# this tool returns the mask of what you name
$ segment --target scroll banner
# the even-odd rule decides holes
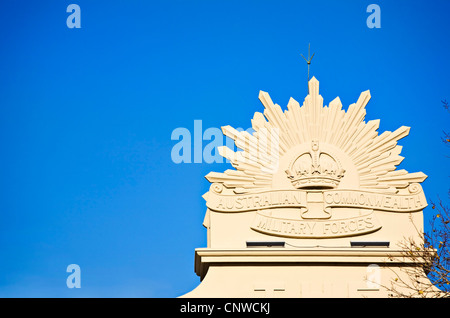
[[[208,192],[206,205],[209,209],[220,212],[238,212],[253,211],[263,209],[286,207],[297,207],[306,209],[306,197],[307,193],[306,191],[292,190],[275,190],[273,191],[269,191],[236,195],[223,195],[212,192]]]
[[[390,212],[413,212],[423,210],[427,205],[426,199],[421,187],[418,192],[407,195],[398,195],[394,194],[390,195],[358,190],[329,190],[323,192],[323,198],[326,207],[352,207],[379,210]]]
[[[224,195],[210,191],[206,197],[207,201],[206,205],[212,211],[229,213],[255,211],[256,215],[250,227],[254,230],[271,235],[299,238],[328,238],[358,235],[373,232],[381,228],[381,224],[376,217],[373,210],[399,213],[404,212],[414,212],[422,210],[427,206],[426,198],[420,185],[412,184],[408,189],[411,194],[385,194],[367,191],[353,190],[279,190],[233,195]],[[344,208],[367,209],[366,213],[359,212],[357,216],[340,219],[331,218],[331,208]],[[294,219],[281,218],[272,215],[272,208],[299,208],[301,217]],[[313,208],[324,211],[321,218],[307,217],[309,211],[313,212]]]
[[[308,194],[323,194],[324,211],[332,207],[347,207],[378,210],[393,212],[413,212],[423,210],[427,205],[425,196],[420,185],[412,189],[412,184],[409,189],[417,191],[407,195],[387,194],[366,191],[354,190],[325,190],[321,191],[289,190],[277,190],[234,195],[224,195],[212,192],[208,192],[206,205],[210,210],[221,212],[242,212],[284,207],[288,208],[297,207],[308,211]]]
[[[258,211],[254,220],[251,226],[253,230],[272,235],[278,236],[300,238],[328,238],[350,236],[364,234],[376,231],[382,227],[380,223],[372,211],[364,215],[357,216],[343,219],[322,220],[289,219],[273,217]]]

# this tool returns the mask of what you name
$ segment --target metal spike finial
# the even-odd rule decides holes
[[[309,43],[308,50],[308,59],[303,56],[303,54],[301,54],[301,55],[307,63],[308,67],[308,82],[309,84],[310,76],[310,67],[313,56],[314,58],[315,53],[313,53],[312,57],[310,54],[310,45]],[[309,92],[309,89],[308,90]]]

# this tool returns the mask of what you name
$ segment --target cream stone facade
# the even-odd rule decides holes
[[[366,113],[365,107],[370,99],[369,91],[363,92],[355,103],[344,110],[338,97],[324,107],[317,79],[313,78],[309,81],[309,92],[302,105],[291,98],[284,113],[279,105],[274,104],[267,92],[260,92],[259,98],[265,107],[264,113],[255,113],[251,123],[254,133],[240,132],[229,126],[222,127],[223,133],[234,140],[240,150],[236,152],[226,147],[219,148],[221,155],[229,160],[234,168],[221,173],[211,172],[205,177],[212,183],[209,192],[204,195],[207,209],[203,225],[207,228],[207,247],[195,249],[195,271],[201,280],[200,286],[181,297],[389,297],[389,292],[382,286],[389,286],[395,274],[407,280],[400,268],[419,266],[417,262],[405,259],[399,245],[405,238],[421,239],[419,234],[423,227],[423,209],[428,205],[420,183],[427,178],[422,172],[410,173],[396,168],[404,158],[400,156],[402,147],[397,144],[398,140],[408,135],[410,128],[402,126],[395,131],[378,134],[379,120],[364,121]]]

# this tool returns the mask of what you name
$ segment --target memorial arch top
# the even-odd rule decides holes
[[[211,184],[210,190],[204,195],[207,208],[204,225],[208,230],[208,248],[244,248],[247,241],[268,241],[282,240],[293,246],[349,246],[349,240],[380,241],[396,242],[408,236],[417,235],[417,228],[421,228],[423,221],[422,211],[427,204],[421,185],[427,176],[421,172],[410,173],[397,167],[404,158],[400,155],[402,147],[397,144],[400,139],[408,135],[410,128],[403,126],[392,132],[378,133],[379,120],[365,121],[366,107],[371,97],[369,91],[362,92],[356,102],[344,110],[339,97],[332,100],[328,106],[324,106],[317,79],[313,77],[309,82],[309,92],[302,105],[291,98],[284,112],[279,105],[273,103],[268,93],[260,91],[259,98],[265,108],[263,113],[256,112],[251,122],[253,134],[226,126],[221,128],[224,134],[235,141],[237,151],[224,147],[219,148],[219,153],[230,161],[234,168],[221,172],[211,172],[206,177]]]

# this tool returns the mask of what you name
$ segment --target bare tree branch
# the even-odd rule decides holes
[[[404,263],[405,266],[401,267],[402,275],[396,272],[396,276],[389,286],[382,286],[390,292],[391,297],[415,297],[450,298],[450,209],[439,196],[437,202],[431,202],[431,209],[434,211],[430,221],[430,231],[427,233],[422,232],[416,228],[419,239],[406,238],[398,245],[402,251],[402,261],[397,256],[396,260]],[[450,145],[450,134],[444,131],[444,135],[441,140],[447,145]],[[444,108],[450,113],[449,103],[444,99],[442,102]],[[450,189],[447,193],[447,199],[450,199]],[[411,266],[411,264],[416,264],[416,266]],[[389,259],[393,260],[394,256]]]

